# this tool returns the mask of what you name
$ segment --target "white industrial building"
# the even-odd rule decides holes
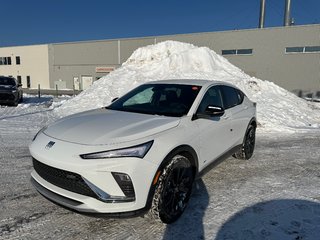
[[[190,43],[199,46],[205,46],[224,56],[232,63],[242,69],[251,76],[272,81],[289,90],[320,91],[320,24],[289,26],[228,31],[173,35],[139,38],[92,41],[49,44],[26,46],[0,47],[0,75],[12,76],[22,83],[24,88],[38,88],[39,83],[42,89],[74,89],[86,89],[96,80],[119,67],[137,48],[167,40],[172,40]]]

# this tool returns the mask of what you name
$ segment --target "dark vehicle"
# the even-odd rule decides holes
[[[23,85],[19,83],[18,84],[16,79],[12,77],[10,77],[0,76],[0,104],[3,105],[10,105],[17,106],[23,99],[23,92],[21,87]]]

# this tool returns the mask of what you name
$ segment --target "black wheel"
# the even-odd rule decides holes
[[[236,153],[232,156],[238,159],[240,159],[247,160],[251,158],[253,154],[255,145],[255,137],[256,127],[252,125],[250,125],[247,130],[241,149]]]
[[[16,101],[14,102],[12,102],[12,106],[14,106],[14,107],[18,106],[18,103],[20,102]]]
[[[153,218],[160,219],[164,223],[168,224],[173,222],[177,220],[182,214],[186,207],[189,200],[191,194],[194,177],[194,169],[191,164],[188,158],[184,156],[180,155],[176,155],[171,159],[167,165],[162,171],[157,184],[154,195],[152,205],[150,212]]]
[[[21,93],[21,96],[19,100],[19,103],[22,103],[23,101],[23,95]]]

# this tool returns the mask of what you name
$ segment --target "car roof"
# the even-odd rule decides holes
[[[149,83],[156,84],[180,84],[193,85],[202,86],[200,87],[211,85],[221,85],[221,84],[229,86],[235,87],[234,85],[226,82],[214,80],[210,80],[194,79],[170,79],[166,80],[161,80],[151,81],[144,84],[151,84]]]
[[[8,76],[4,76],[0,75],[0,78],[5,79],[11,79],[15,80],[15,78],[13,77]]]

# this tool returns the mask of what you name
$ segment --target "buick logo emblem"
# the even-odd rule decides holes
[[[50,150],[48,149],[52,148],[55,143],[56,142],[50,141],[45,147],[45,149]]]

